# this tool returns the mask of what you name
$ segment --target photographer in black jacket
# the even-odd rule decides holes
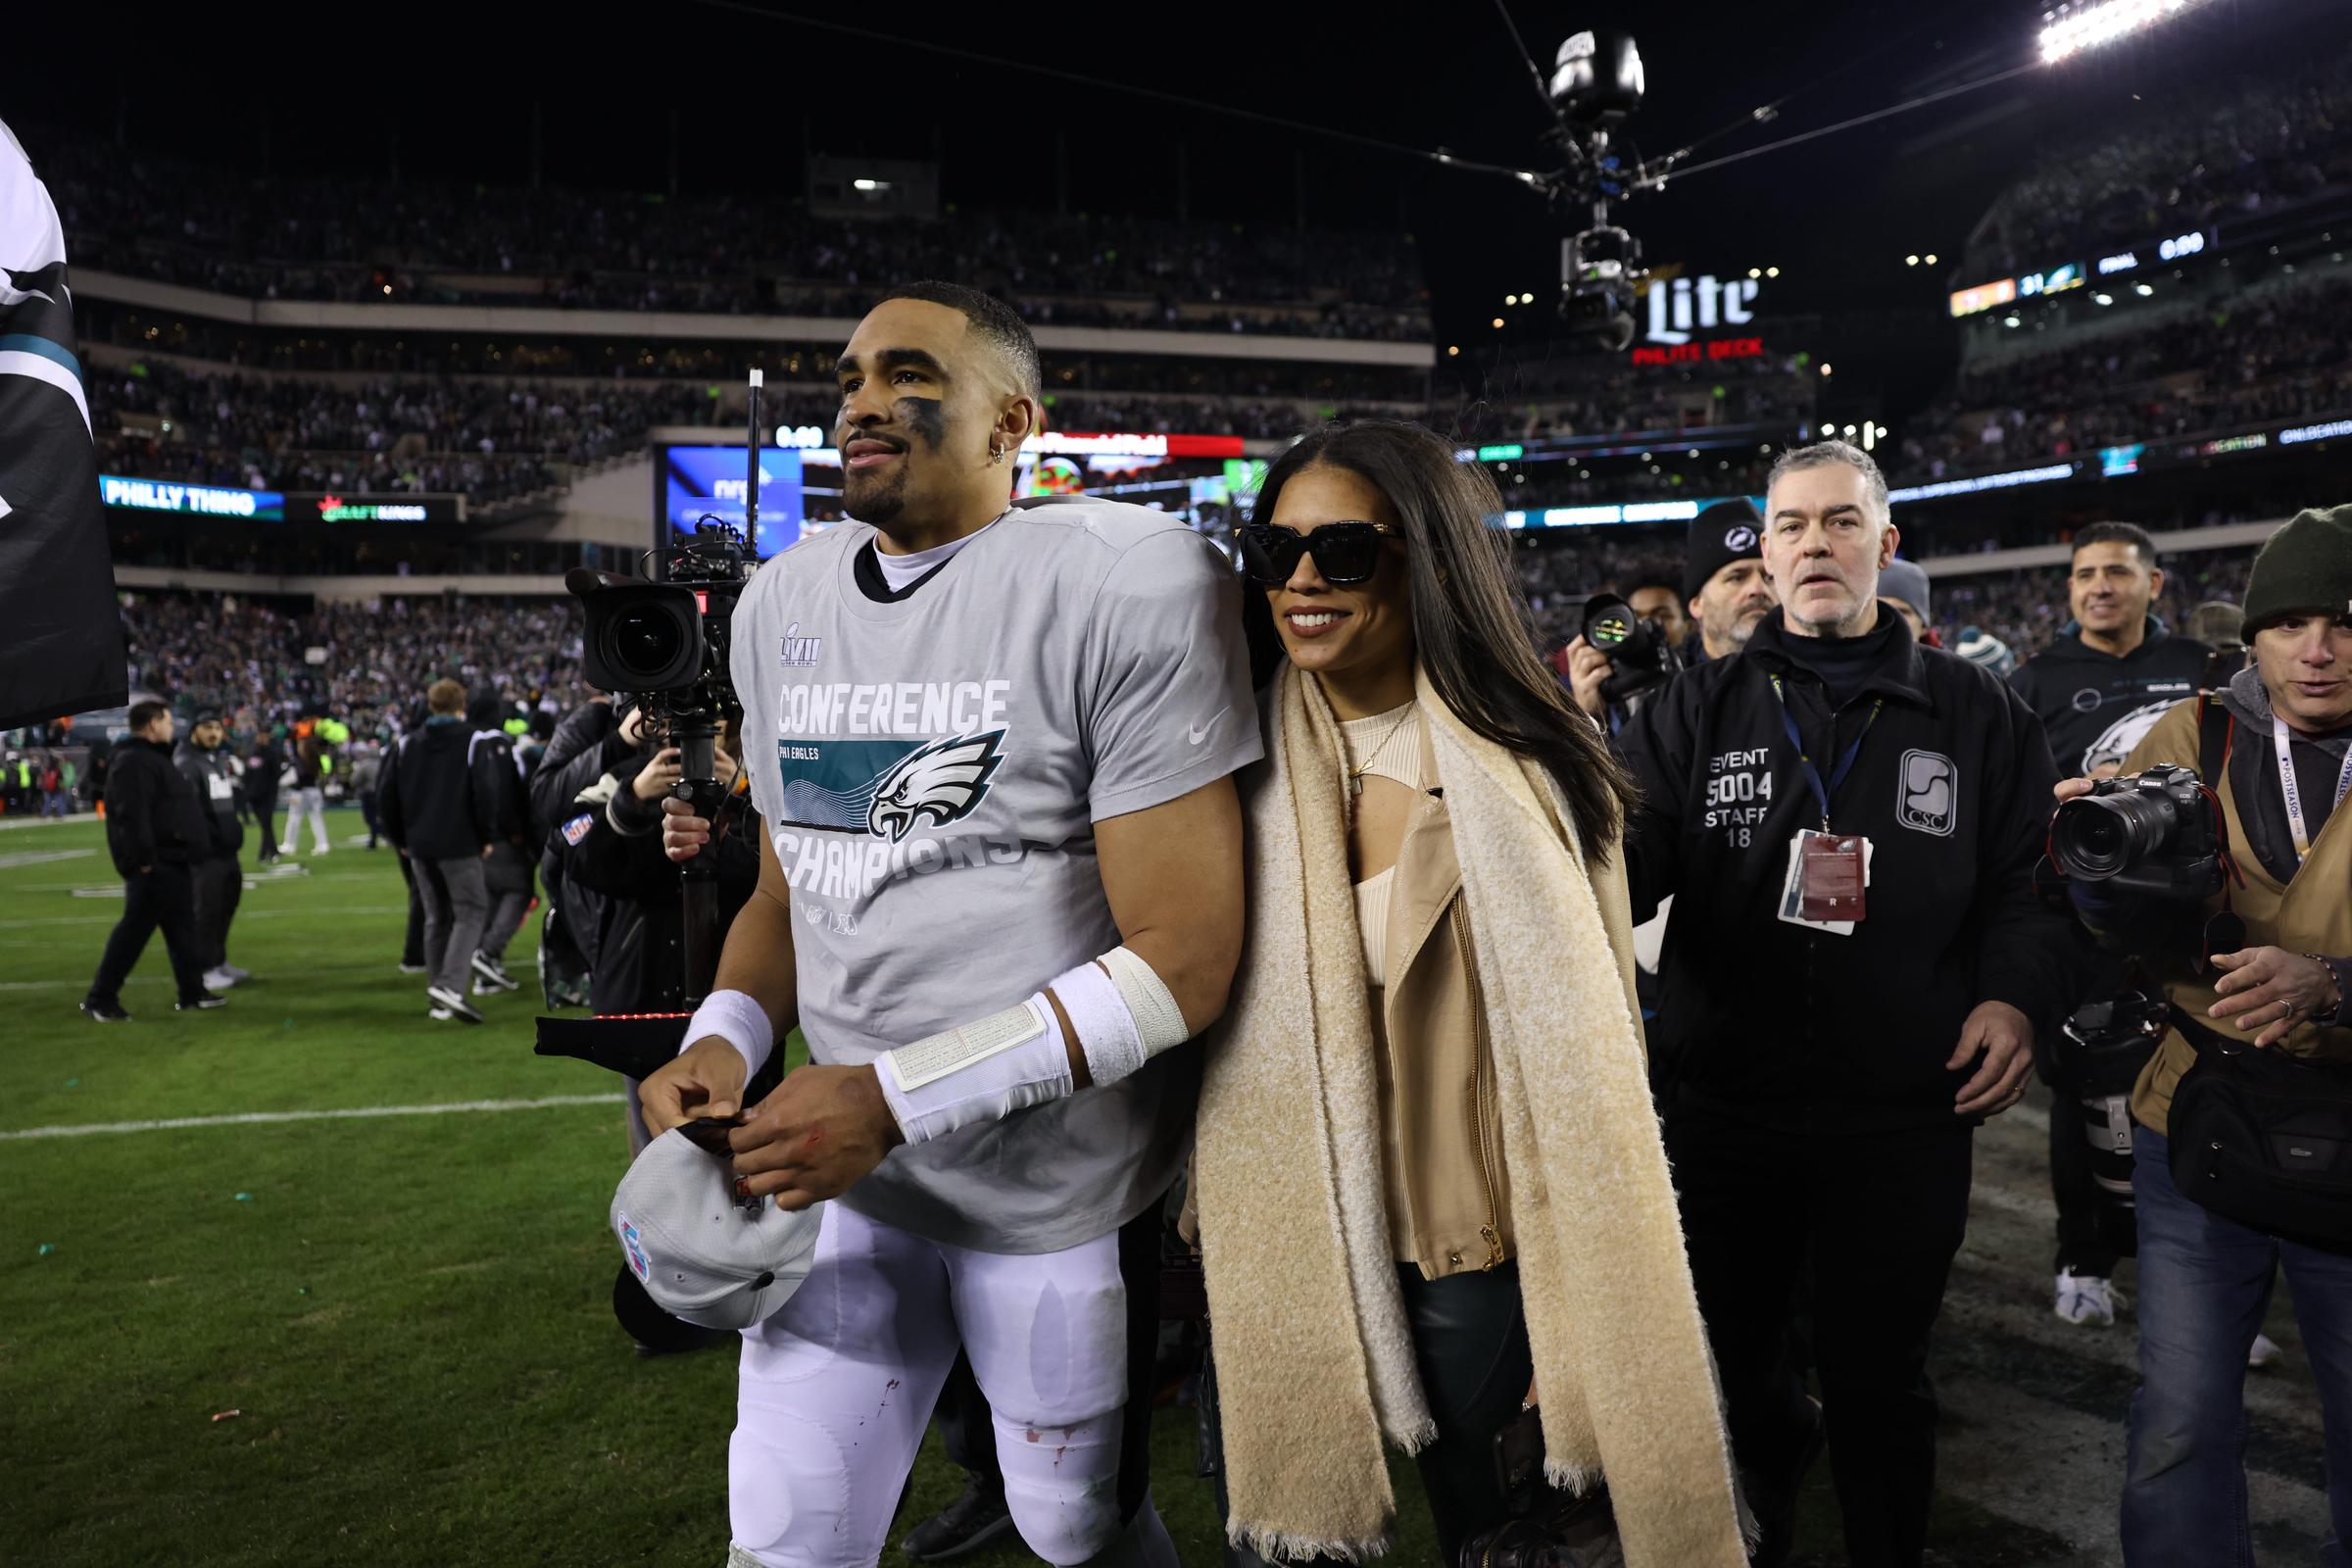
[[[2198,690],[2212,652],[2201,642],[2169,633],[2151,609],[2165,582],[2152,538],[2135,524],[2106,521],[2091,524],[2074,535],[2068,582],[2071,618],[2046,650],[2022,664],[2010,682],[2043,721],[2062,776],[2109,777],[2166,710]],[[2050,1168],[2058,1211],[2053,1308],[2062,1319],[2080,1325],[2112,1325],[2119,1304],[2111,1281],[2118,1254],[2099,1233],[2101,1203],[2081,1115],[2072,1102],[2057,1051],[2043,1052],[2044,1072],[2059,1089],[2059,1104],[2050,1118]],[[2121,959],[2090,951],[2085,944],[2084,991],[2069,1003],[2099,1003],[2118,994],[2128,981]],[[2056,1042],[2058,1019],[2038,1020],[2045,1041]]]
[[[156,929],[162,929],[177,988],[176,1011],[222,1006],[226,1000],[207,990],[196,937],[192,864],[207,853],[211,837],[202,803],[172,762],[173,717],[166,703],[146,701],[131,705],[127,715],[133,739],[113,753],[105,798],[108,849],[124,885],[124,911],[110,935],[81,1010],[99,1022],[128,1021],[120,1000],[121,988]]]
[[[1878,599],[1878,575],[1898,543],[1876,463],[1849,444],[1830,441],[1785,454],[1771,474],[1763,557],[1783,603],[1756,625],[1744,651],[1679,675],[1618,738],[1644,799],[1626,835],[1636,919],[1678,891],[1666,936],[1652,1052],[1671,1058],[1679,1085],[1664,1115],[1694,1277],[1724,1387],[1736,1452],[1766,1535],[1755,1561],[1783,1562],[1791,1543],[1795,1490],[1827,1432],[1850,1559],[1880,1568],[1920,1562],[1933,1492],[1936,1404],[1925,1371],[1929,1338],[1966,1223],[1974,1126],[2018,1102],[2031,1064],[2031,1027],[2065,992],[2066,922],[2032,891],[2055,771],[2038,720],[1989,672],[1918,644]],[[1807,1281],[1825,1415],[1805,1396],[1787,1348],[1797,1292]]]

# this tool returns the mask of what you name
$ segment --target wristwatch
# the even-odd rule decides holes
[[[2335,988],[2335,1005],[2331,1012],[2325,1014],[2316,1013],[2309,1021],[2324,1027],[2340,1027],[2352,1024],[2352,958],[2334,957],[2316,953],[2308,953],[2302,956],[2320,964],[2329,972]]]

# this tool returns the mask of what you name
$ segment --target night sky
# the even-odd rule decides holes
[[[669,182],[674,110],[681,189],[799,194],[804,152],[941,159],[947,199],[970,205],[1054,205],[1057,131],[1073,209],[1174,215],[1181,204],[1194,218],[1290,223],[1300,208],[1317,227],[1405,227],[1422,247],[1442,343],[1536,353],[1549,307],[1503,309],[1505,293],[1553,290],[1567,218],[1510,182],[1134,95],[1128,84],[1515,167],[1544,168],[1544,109],[1492,3],[1139,7],[827,7],[827,20],[881,35],[862,39],[785,19],[783,3],[683,0],[658,8],[398,7],[286,14],[286,26],[150,19],[139,36],[93,50],[89,28],[35,19],[0,64],[0,110],[27,138],[77,134],[266,171],[519,183],[531,178],[536,106],[539,172],[548,182],[660,191]],[[2042,151],[2091,139],[2116,113],[2352,26],[2331,0],[2212,0],[2150,37],[1869,126],[1678,179],[1619,210],[1652,260],[1730,276],[1757,265],[1784,269],[1764,310],[1887,313],[1918,327],[1887,375],[1923,387],[1948,371],[1950,331],[1940,309],[1965,233],[2003,183]],[[1518,0],[1512,17],[1546,71],[1561,37],[1582,25],[1630,26],[1644,57],[1649,92],[1626,132],[1647,158],[1720,131],[1696,159],[1740,151],[2029,62],[2042,8],[2011,1],[1537,6]],[[1080,76],[1077,82],[913,48],[910,39]],[[1743,122],[1756,105],[1787,97],[1770,126]],[[1941,254],[1941,268],[1905,268],[1907,252]]]

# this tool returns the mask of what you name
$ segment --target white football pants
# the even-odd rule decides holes
[[[1029,1549],[1054,1565],[1130,1563],[1175,1567],[1174,1550],[1147,1497],[1134,1522],[1123,1530],[1118,1493],[1127,1365],[1127,1293],[1120,1271],[1117,1231],[1054,1254],[998,1254],[940,1245],[872,1220],[836,1201],[825,1206],[811,1271],[781,1311],[742,1335],[738,1420],[730,1445],[731,1563],[749,1559],[769,1568],[867,1568],[876,1562],[933,1408],[960,1343],[992,1406],[1009,1512]]]

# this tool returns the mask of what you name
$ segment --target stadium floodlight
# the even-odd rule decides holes
[[[2045,64],[2054,64],[2082,51],[2110,43],[2120,38],[2171,20],[2205,0],[2081,0],[2077,3],[2060,6],[2044,14],[2045,24],[2039,36],[2040,57]]]

